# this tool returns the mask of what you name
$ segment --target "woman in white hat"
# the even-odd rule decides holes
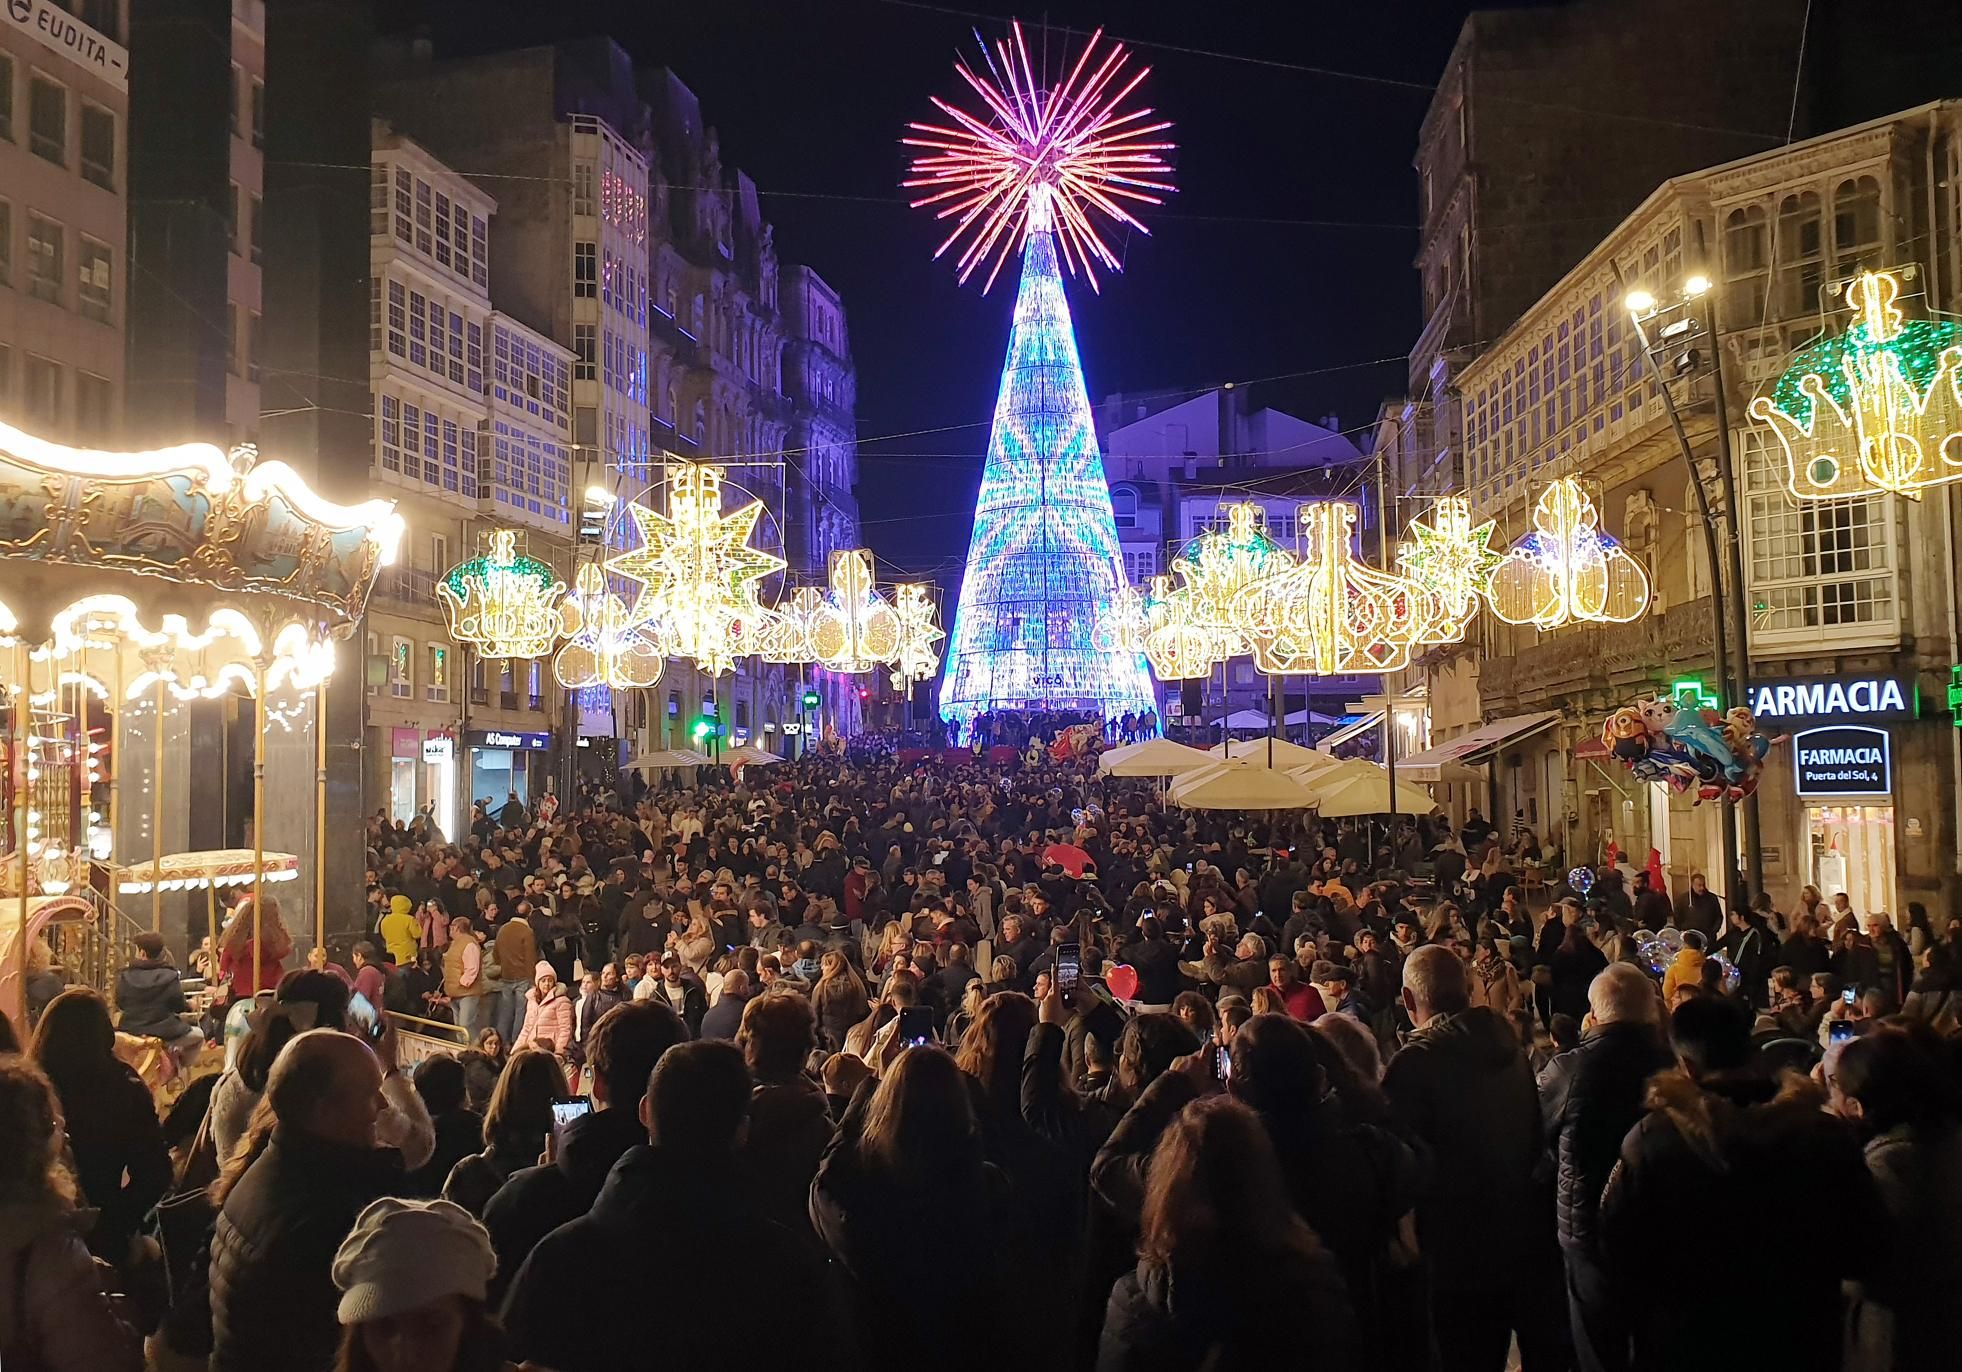
[[[462,1208],[447,1201],[411,1201],[383,1197],[365,1208],[335,1255],[331,1276],[342,1293],[337,1315],[344,1331],[336,1372],[508,1372],[512,1365],[502,1357],[503,1334],[486,1307],[487,1286],[497,1262],[486,1230]]]

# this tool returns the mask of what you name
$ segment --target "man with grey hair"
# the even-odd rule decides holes
[[[1656,984],[1634,964],[1616,963],[1597,975],[1588,989],[1590,1009],[1581,1043],[1567,1058],[1566,1070],[1541,1086],[1557,1177],[1556,1228],[1565,1264],[1572,1331],[1578,1364],[1586,1372],[1617,1372],[1628,1367],[1629,1324],[1606,1278],[1598,1245],[1598,1204],[1627,1132],[1642,1118],[1648,1078],[1669,1066],[1670,1056],[1658,1027],[1661,1008]]]
[[[1404,961],[1401,999],[1416,1029],[1388,1065],[1382,1084],[1400,1133],[1421,1138],[1431,1153],[1432,1173],[1416,1208],[1420,1247],[1432,1263],[1434,1323],[1446,1372],[1502,1372],[1516,1334],[1524,1372],[1569,1366],[1565,1321],[1558,1318],[1558,1273],[1549,1188],[1535,1177],[1543,1154],[1541,1120],[1532,1072],[1511,1025],[1488,1007],[1472,1007],[1466,966],[1448,947],[1426,944]]]

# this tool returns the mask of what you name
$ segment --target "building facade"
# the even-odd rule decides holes
[[[126,362],[129,61],[127,0],[59,6],[50,0],[29,0],[0,9],[0,413],[30,432],[61,442],[116,447],[123,441]]]

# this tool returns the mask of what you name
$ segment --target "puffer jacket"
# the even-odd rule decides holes
[[[1548,1119],[1557,1164],[1556,1217],[1558,1238],[1564,1250],[1593,1256],[1599,1200],[1618,1157],[1623,1138],[1645,1114],[1644,1099],[1648,1078],[1669,1066],[1670,1056],[1656,1028],[1642,1023],[1610,1023],[1586,1035],[1578,1048],[1566,1056],[1566,1082],[1563,1097]]]
[[[575,1018],[574,1006],[563,983],[556,983],[542,998],[536,984],[525,993],[525,1011],[521,1029],[517,1038],[517,1046],[529,1045],[540,1037],[550,1039],[556,1053],[563,1055],[569,1052],[573,1045]]]
[[[170,1043],[190,1033],[192,1025],[180,1016],[188,1008],[177,969],[168,961],[136,958],[118,975],[114,998],[121,1015],[118,1026],[124,1033],[157,1038]]]
[[[57,1372],[135,1372],[144,1366],[141,1344],[103,1294],[90,1253],[81,1238],[76,1212],[51,1205],[0,1205],[0,1363]]]
[[[1431,1156],[1432,1170],[1417,1207],[1420,1248],[1430,1257],[1438,1286],[1484,1291],[1512,1280],[1515,1273],[1552,1252],[1551,1193],[1537,1180],[1542,1154],[1542,1121],[1532,1070],[1511,1027],[1489,1009],[1476,1007],[1427,1021],[1389,1062],[1382,1084],[1399,1134],[1424,1143]]]
[[[400,1155],[391,1149],[357,1148],[313,1138],[282,1125],[227,1197],[213,1232],[209,1275],[213,1342],[210,1372],[257,1372],[276,1367],[285,1372],[329,1372],[339,1344],[338,1294],[330,1275],[333,1256],[363,1208],[381,1196],[400,1193],[407,1182]]]
[[[1665,970],[1662,991],[1665,1007],[1671,1003],[1675,990],[1680,986],[1697,987],[1701,982],[1701,971],[1706,955],[1690,947],[1680,949]]]

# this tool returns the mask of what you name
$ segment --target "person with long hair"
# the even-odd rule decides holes
[[[74,1180],[63,1162],[63,1119],[54,1085],[29,1060],[15,1055],[0,1056],[0,1366],[40,1369],[44,1372],[135,1372],[143,1366],[141,1345],[102,1292],[91,1256],[83,1241]]]
[[[846,1034],[871,1012],[870,999],[865,982],[844,952],[835,949],[825,952],[820,962],[820,976],[811,996],[821,1044],[828,1052],[843,1051]]]
[[[128,1261],[130,1242],[146,1215],[170,1186],[171,1163],[152,1095],[134,1071],[115,1054],[115,1033],[105,1001],[91,988],[71,988],[51,1002],[39,1020],[32,1042],[32,1057],[58,1093],[82,1196],[100,1214],[88,1236],[91,1252],[121,1267]]]
[[[382,1198],[363,1211],[333,1258],[332,1277],[341,1294],[336,1316],[344,1329],[334,1372],[505,1372],[513,1366],[502,1356],[503,1337],[486,1304],[487,1286],[496,1264],[489,1237],[480,1224],[460,1208],[442,1200],[418,1202]]]
[[[443,1185],[442,1197],[480,1218],[491,1197],[517,1170],[538,1164],[552,1129],[552,1106],[565,1095],[565,1077],[555,1055],[535,1049],[521,1049],[509,1058],[494,1090],[482,1126],[483,1150],[458,1160]]]
[[[1313,1365],[1324,1372],[1361,1367],[1357,1320],[1340,1272],[1311,1229],[1292,1208],[1273,1145],[1255,1112],[1230,1098],[1210,1097],[1185,1106],[1157,1146],[1149,1169],[1137,1266],[1113,1286],[1096,1364],[1100,1372],[1254,1366],[1307,1337],[1314,1343]]]
[[[810,1208],[814,1227],[850,1278],[859,1329],[880,1333],[866,1343],[864,1365],[878,1372],[911,1372],[922,1348],[932,1347],[939,1366],[967,1371],[1012,1364],[1021,1321],[993,1318],[976,1322],[949,1340],[938,1301],[893,1300],[921,1275],[922,1221],[929,1216],[935,1233],[962,1235],[967,1261],[962,1273],[963,1296],[977,1310],[996,1310],[1011,1288],[997,1236],[1007,1181],[986,1159],[967,1077],[945,1051],[929,1046],[902,1050],[877,1080],[860,1084],[811,1185]]]
[[[294,942],[282,919],[278,901],[269,894],[241,899],[220,938],[219,965],[221,979],[229,983],[232,1000],[249,1000],[261,990],[276,986],[284,973],[284,962],[293,952]],[[263,907],[256,921],[260,927],[255,940],[255,904]]]

